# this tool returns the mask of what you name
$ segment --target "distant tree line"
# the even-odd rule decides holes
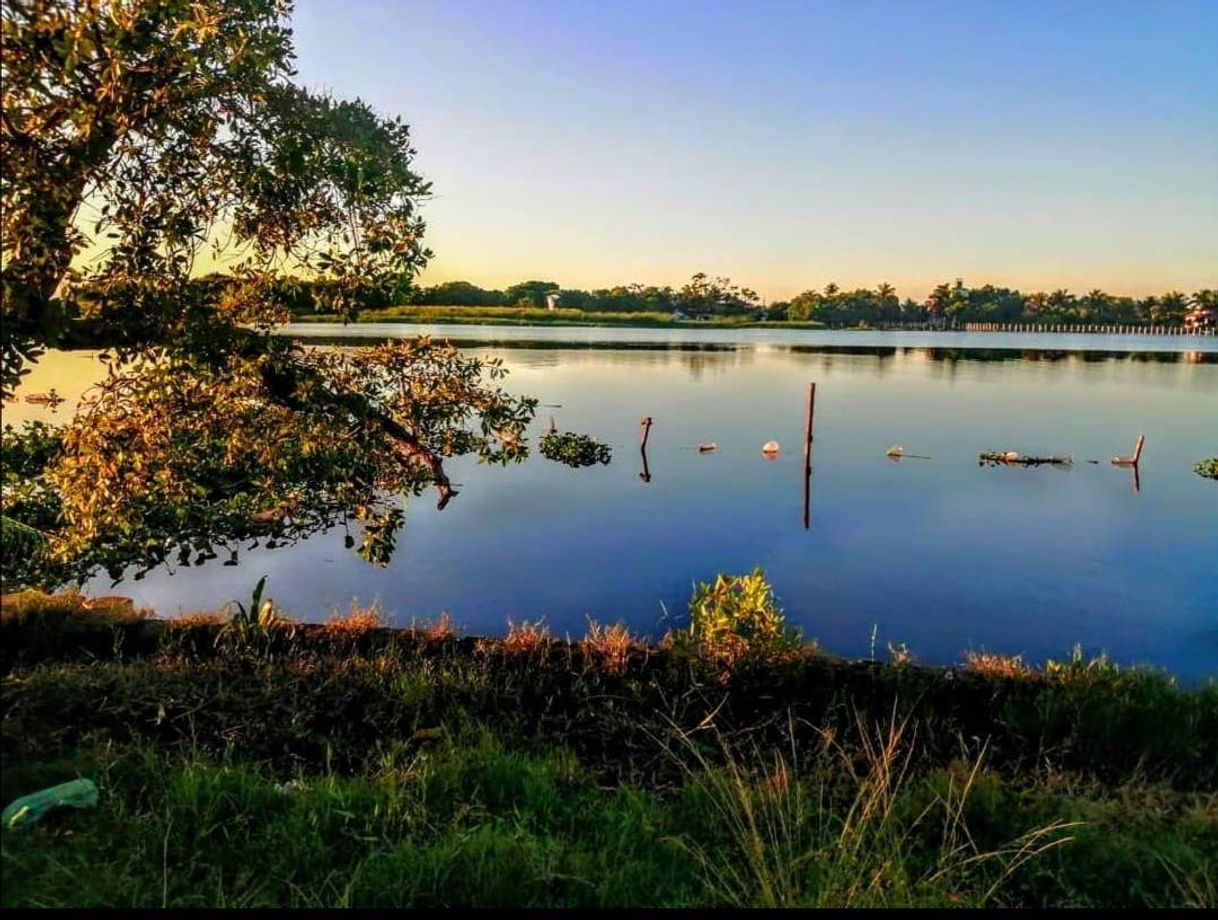
[[[547,306],[548,294],[559,294],[558,304],[563,308],[597,312],[673,312],[679,310],[688,314],[725,315],[750,313],[761,309],[761,301],[755,291],[735,285],[730,279],[698,273],[680,288],[630,284],[595,290],[565,289],[553,281],[529,280],[510,286],[503,290],[484,289],[465,281],[456,281],[415,289],[408,302],[419,305],[486,306],[540,308]]]
[[[756,293],[727,279],[698,273],[681,287],[632,284],[592,290],[566,289],[554,281],[526,280],[501,290],[483,288],[464,280],[391,291],[368,289],[361,302],[366,310],[405,304],[448,306],[546,308],[548,296],[557,293],[559,307],[594,312],[682,313],[694,317],[763,313],[770,320],[815,321],[834,327],[936,324],[955,326],[976,322],[1070,325],[1182,325],[1191,310],[1211,310],[1211,322],[1218,318],[1218,289],[1203,289],[1190,295],[1177,291],[1141,298],[1113,295],[1097,289],[1080,296],[1065,290],[1027,293],[990,284],[971,288],[961,279],[938,285],[926,300],[901,299],[892,284],[846,290],[832,283],[819,290],[808,290],[793,298],[764,306]],[[281,308],[297,315],[336,313],[343,291],[328,289],[334,284],[287,277],[277,281],[272,294]],[[212,274],[195,280],[204,300],[218,301],[233,282],[228,275]]]
[[[1207,289],[1188,295],[1178,291],[1142,298],[1112,295],[1096,288],[1081,297],[1063,289],[1025,294],[1016,289],[987,284],[973,289],[957,278],[953,284],[939,284],[925,301],[900,300],[891,284],[882,284],[874,289],[842,290],[832,283],[821,290],[809,290],[784,303],[770,305],[769,316],[778,313],[790,320],[816,320],[830,326],[942,323],[955,326],[976,322],[1066,325],[1182,325],[1187,315],[1194,309],[1218,313],[1218,290]]]

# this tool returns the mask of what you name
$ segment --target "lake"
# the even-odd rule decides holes
[[[510,619],[544,620],[554,634],[583,635],[589,618],[657,636],[681,620],[695,582],[763,566],[790,621],[834,653],[886,656],[888,645],[904,643],[921,662],[954,663],[969,649],[1023,654],[1036,661],[1066,655],[1075,643],[1125,663],[1154,663],[1190,681],[1218,673],[1218,485],[1191,472],[1197,460],[1218,454],[1218,340],[1181,337],[711,330],[315,325],[292,328],[315,343],[431,332],[506,361],[507,388],[541,400],[532,435],[548,425],[593,434],[614,447],[610,465],[574,471],[538,456],[505,470],[462,459],[447,464],[461,494],[441,513],[430,496],[411,500],[397,552],[388,568],[375,569],[344,548],[342,527],[289,548],[242,552],[240,565],[164,569],[114,587],[98,578],[87,590],[127,594],[169,616],[246,598],[260,576],[280,606],[305,619],[324,619],[336,608],[377,599],[399,624],[447,612],[469,633],[501,633]],[[59,353],[36,368],[25,392],[53,385],[70,397],[97,375],[92,355]],[[803,524],[803,428],[808,383],[817,383],[809,526]],[[1071,466],[990,467],[977,464],[984,449],[1074,456]],[[1148,440],[1137,478],[1108,459],[1129,452],[1138,433]],[[639,420],[653,417],[647,455],[649,482],[640,477]],[[20,404],[5,408],[5,420],[66,414]],[[930,459],[889,460],[884,453],[892,443]],[[760,446],[773,438],[782,448],[768,461]],[[719,445],[714,454],[697,452],[704,440]]]

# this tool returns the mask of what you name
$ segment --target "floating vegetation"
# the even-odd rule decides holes
[[[925,455],[910,454],[905,452],[903,445],[897,444],[893,444],[886,450],[886,455],[889,459],[898,460],[904,458],[923,459],[928,460],[933,458]]]
[[[1218,457],[1204,459],[1195,465],[1194,470],[1197,474],[1203,477],[1218,480]]]
[[[1032,456],[1022,455],[1014,451],[987,451],[979,454],[979,465],[1018,465],[1035,466],[1048,464],[1059,465],[1073,465],[1073,458],[1069,455],[1043,456]]]
[[[539,446],[540,453],[548,459],[574,467],[582,467],[591,466],[597,463],[608,464],[611,459],[611,448],[586,435],[569,432],[559,433],[550,431],[540,439]]]
[[[53,387],[47,392],[30,394],[25,397],[25,401],[30,404],[39,405],[44,405],[54,408],[66,401]]]

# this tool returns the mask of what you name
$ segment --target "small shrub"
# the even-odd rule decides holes
[[[690,602],[689,638],[701,653],[730,662],[748,658],[766,658],[794,647],[798,644],[798,635],[787,627],[783,613],[776,604],[772,589],[762,569],[758,568],[748,575],[718,575],[713,584],[701,583]]]
[[[280,613],[273,599],[262,600],[267,578],[264,574],[257,583],[252,593],[249,606],[236,602],[229,605],[230,616],[222,631],[223,636],[233,639],[240,645],[260,636],[265,637],[275,630],[292,627],[291,620]]]
[[[550,432],[543,436],[539,443],[539,449],[542,455],[548,459],[573,467],[582,467],[591,466],[597,463],[608,464],[611,459],[611,448],[586,435],[567,432],[562,433]]]

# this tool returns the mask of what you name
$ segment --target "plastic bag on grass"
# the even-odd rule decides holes
[[[77,779],[18,798],[8,805],[0,815],[0,822],[6,828],[19,828],[37,823],[50,810],[60,807],[87,808],[96,806],[98,801],[98,790],[94,782],[88,779]]]

